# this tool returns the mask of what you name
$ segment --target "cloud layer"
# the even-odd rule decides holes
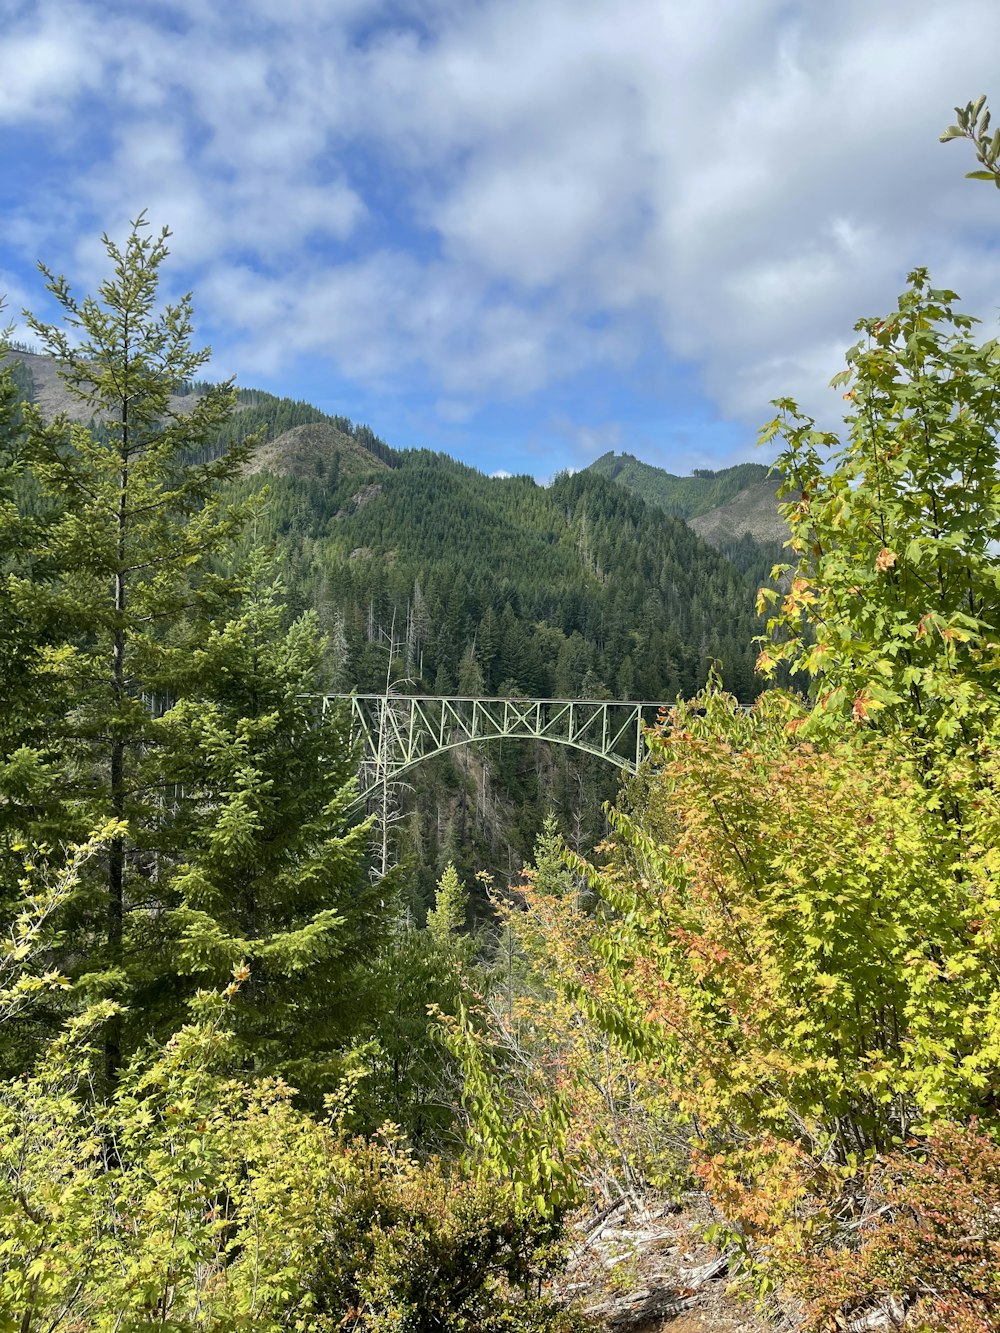
[[[219,368],[276,379],[304,358],[340,383],[399,398],[447,427],[522,399],[554,421],[553,440],[566,436],[565,405],[547,401],[571,384],[599,388],[600,400],[579,403],[573,430],[611,438],[642,363],[662,359],[664,412],[679,394],[701,393],[705,411],[750,433],[776,393],[792,393],[825,411],[821,387],[836,368],[855,319],[890,304],[910,267],[923,263],[992,320],[1000,297],[996,192],[962,181],[971,154],[935,142],[955,103],[989,90],[1000,42],[1000,9],[990,0],[872,6],[865,0],[647,0],[409,0],[283,0],[231,6],[7,0],[0,4],[0,124],[9,161],[0,267],[15,294],[28,285],[27,266],[40,256],[86,285],[100,272],[100,230],[119,234],[140,208],[174,229],[175,283],[195,286],[198,309],[217,347]]]

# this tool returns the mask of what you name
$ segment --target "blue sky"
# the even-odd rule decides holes
[[[174,232],[165,280],[172,293],[193,289],[200,339],[213,345],[212,371],[366,421],[393,445],[441,448],[480,468],[549,476],[616,448],[679,472],[759,457],[753,443],[772,396],[789,393],[830,424],[839,398],[824,386],[840,365],[855,320],[891,306],[911,267],[924,263],[994,330],[1000,303],[1000,201],[995,190],[962,180],[974,163],[966,145],[937,143],[954,105],[987,91],[1000,109],[1000,4],[986,0],[538,0],[236,0],[0,1],[0,286],[14,315],[25,305],[47,314],[37,259],[89,291],[102,276],[100,232],[120,238],[140,210]]]

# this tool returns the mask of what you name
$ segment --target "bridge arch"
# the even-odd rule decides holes
[[[367,776],[360,796],[363,800],[428,758],[477,742],[508,739],[535,739],[587,752],[633,774],[637,771],[645,752],[645,729],[656,721],[664,706],[660,702],[583,699],[495,698],[464,696],[422,696],[354,693],[324,696],[324,708],[339,702],[349,706],[352,730],[363,746],[363,771]]]

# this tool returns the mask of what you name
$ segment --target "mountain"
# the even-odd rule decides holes
[[[713,663],[721,664],[724,680],[744,703],[757,696],[752,639],[762,628],[753,608],[762,550],[749,540],[726,554],[705,543],[688,525],[602,477],[586,473],[560,476],[546,488],[529,477],[491,478],[442,454],[419,450],[397,452],[384,467],[352,453],[324,474],[300,467],[302,432],[293,428],[260,449],[261,470],[242,477],[237,493],[268,487],[268,503],[257,519],[257,538],[273,543],[297,608],[315,610],[329,635],[328,687],[380,693],[389,686],[402,693],[643,699],[670,702],[700,689]],[[387,819],[413,911],[420,919],[449,860],[468,879],[485,867],[502,882],[529,854],[547,813],[555,811],[574,846],[589,849],[607,835],[601,810],[617,789],[619,772],[597,758],[541,742],[504,741],[440,756],[418,767],[394,796]],[[487,918],[490,910],[480,896],[473,909]]]
[[[715,472],[700,468],[688,476],[677,476],[626,453],[615,454],[612,450],[596,460],[585,470],[606,477],[674,516],[687,519],[699,516],[731,500],[743,489],[766,479],[769,469],[763,464],[745,463]]]
[[[345,417],[331,416],[305,402],[277,396],[256,389],[238,389],[235,414],[216,440],[217,448],[233,440],[243,440],[252,435],[259,436],[259,445],[247,469],[250,474],[264,471],[298,475],[320,476],[338,460],[352,473],[382,470],[393,465],[395,453],[366,426],[357,426]],[[14,362],[15,380],[23,397],[38,406],[47,421],[62,413],[72,420],[89,420],[89,414],[77,397],[67,390],[54,359],[16,346],[5,360]],[[205,386],[199,381],[181,386],[170,398],[171,409],[182,413],[194,405]]]
[[[633,459],[608,456],[581,474],[560,476],[547,488],[525,476],[493,479],[438,452],[392,449],[368,427],[323,412],[308,403],[241,389],[236,410],[210,447],[217,451],[234,439],[257,438],[257,447],[234,492],[248,494],[267,484],[270,500],[255,522],[256,537],[274,544],[295,607],[315,609],[331,635],[331,684],[373,691],[396,679],[419,691],[668,699],[700,689],[713,662],[721,662],[730,687],[744,700],[756,693],[751,640],[759,628],[753,608],[755,585],[749,574],[756,551],[742,548],[729,560],[663,504],[708,518],[724,504],[739,504],[747,485],[763,486],[760,464],[678,479]],[[49,415],[74,408],[50,358],[18,351],[21,390]],[[195,382],[173,399],[179,411],[204,388]],[[636,477],[657,493],[655,505],[636,492]]]
[[[745,463],[717,471],[700,469],[688,476],[677,476],[625,453],[619,455],[609,452],[595,461],[586,471],[605,477],[668,513],[683,519],[710,544],[721,548],[747,534],[756,542],[770,545],[783,542],[788,536],[787,528],[777,509],[779,478],[764,464]]]
[[[325,686],[333,692],[350,690],[564,697],[613,697],[668,702],[699,690],[714,662],[721,663],[725,681],[744,703],[757,694],[752,639],[761,629],[753,604],[762,565],[761,549],[749,539],[716,550],[685,522],[595,468],[539,486],[530,476],[491,478],[439,452],[393,449],[369,428],[297,400],[241,389],[236,410],[209,447],[209,453],[252,435],[257,441],[250,463],[231,487],[235,500],[268,489],[246,541],[270,544],[285,584],[290,615],[314,611],[328,637]],[[537,742],[505,742],[421,764],[391,817],[418,918],[447,862],[509,875],[529,853],[547,811],[557,810],[576,847],[588,848],[605,836],[601,804],[614,795],[619,773],[594,757]],[[732,503],[763,469],[672,480],[688,514]],[[23,395],[40,403],[46,415],[70,408],[48,359],[20,352],[17,376]],[[179,410],[203,388],[195,383],[174,399]]]
[[[69,391],[58,373],[58,364],[53,358],[33,352],[21,347],[16,348],[6,359],[15,362],[15,377],[23,396],[38,406],[47,421],[62,413],[72,420],[85,421],[90,419],[90,411],[84,408],[78,397]],[[184,412],[186,403],[192,405],[195,399],[186,391],[171,395],[171,407]]]
[[[258,456],[262,470],[244,478],[242,488],[254,488],[267,478],[270,500],[257,532],[281,549],[287,579],[328,625],[337,623],[345,641],[344,678],[361,690],[382,689],[387,678],[405,678],[420,692],[452,691],[568,697],[604,695],[665,700],[699,689],[713,660],[721,660],[733,687],[744,698],[755,694],[750,640],[757,630],[750,579],[686,525],[601,477],[584,473],[560,476],[547,488],[526,477],[490,478],[441,454],[415,450],[397,454],[393,468],[372,463],[357,471],[355,454],[321,475],[300,468],[301,434],[289,431]]]

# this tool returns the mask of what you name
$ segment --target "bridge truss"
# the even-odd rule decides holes
[[[468,744],[507,739],[534,739],[567,746],[599,757],[630,773],[636,773],[645,751],[644,730],[655,723],[663,705],[657,702],[635,701],[417,696],[357,693],[324,696],[323,709],[341,702],[349,707],[353,732],[363,745],[362,797],[370,796],[427,758]]]

